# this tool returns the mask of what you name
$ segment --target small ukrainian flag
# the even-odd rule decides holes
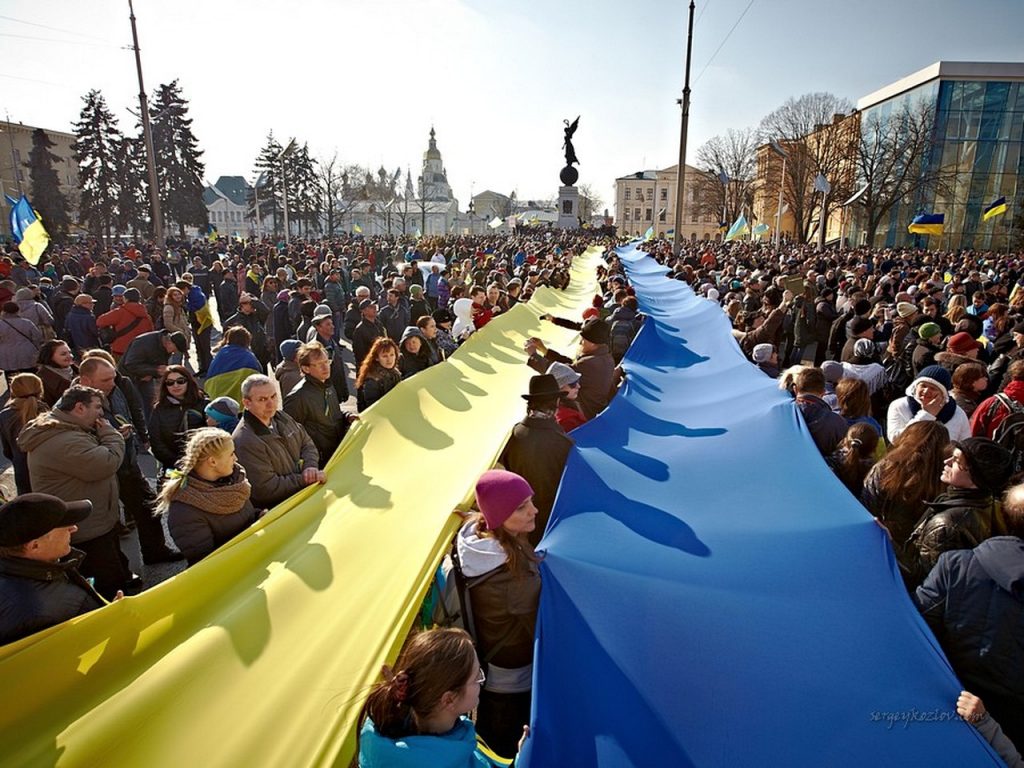
[[[647,241],[654,239],[655,235],[655,231],[653,225],[646,230],[644,236],[644,240]]]
[[[22,195],[16,202],[8,195],[7,200],[12,206],[9,216],[9,223],[12,235],[20,252],[27,262],[32,265],[38,264],[41,256],[50,242],[50,238],[44,227],[40,218],[30,204],[26,196]]]
[[[1000,215],[1006,213],[1008,209],[1005,196],[1002,196],[990,205],[986,207],[983,213],[983,221],[987,221],[990,219]]]
[[[944,214],[921,214],[914,217],[911,223],[908,227],[908,232],[912,234],[941,235],[944,230]]]
[[[358,222],[357,222],[353,224],[353,232],[360,234],[363,232],[362,228]]]

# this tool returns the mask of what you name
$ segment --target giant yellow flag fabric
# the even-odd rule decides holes
[[[459,520],[451,510],[467,499],[478,475],[494,462],[513,424],[524,415],[522,398],[532,371],[526,366],[521,344],[532,335],[565,352],[571,352],[575,333],[538,319],[541,314],[578,318],[595,293],[594,268],[601,258],[595,248],[575,260],[570,288],[563,293],[541,288],[529,305],[519,305],[472,336],[451,359],[406,381],[362,415],[328,465],[328,483],[305,489],[202,562],[150,590],[0,649],[0,764],[15,766],[203,766],[347,766],[356,752],[356,722],[365,696],[383,664],[394,661]]]

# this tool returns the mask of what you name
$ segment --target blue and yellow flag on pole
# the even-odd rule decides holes
[[[353,232],[359,234],[363,232],[361,225],[357,222],[356,221],[353,225]]]
[[[737,219],[729,230],[724,239],[727,242],[749,233],[749,227],[744,215],[741,213],[738,219]]]
[[[218,238],[218,232],[217,227],[210,223],[207,228],[207,237],[210,242],[216,242]]]
[[[9,215],[9,222],[12,235],[22,255],[28,263],[34,265],[38,264],[41,256],[49,244],[50,238],[43,225],[39,216],[33,209],[26,196],[22,195],[16,202],[8,196],[8,202],[13,205]]]
[[[653,226],[650,226],[646,231],[644,235],[644,240],[646,241],[654,239],[655,235],[655,231]]]
[[[983,213],[983,221],[987,221],[990,219],[1005,213],[1008,209],[1005,196],[1002,196],[990,205],[986,207]]]
[[[943,233],[944,227],[944,214],[921,214],[914,217],[911,223],[908,227],[908,232],[912,234],[924,234],[929,235],[934,234],[939,235]]]

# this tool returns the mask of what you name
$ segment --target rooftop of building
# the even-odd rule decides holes
[[[204,188],[203,196],[204,204],[209,205],[221,197],[225,198],[236,205],[243,206],[247,205],[251,188],[242,176],[221,176],[214,185]]]
[[[863,97],[857,101],[857,110],[862,110],[935,80],[1004,81],[1024,81],[1024,62],[987,62],[939,61]]]

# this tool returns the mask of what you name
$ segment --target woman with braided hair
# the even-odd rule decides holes
[[[470,635],[461,629],[447,628],[420,632],[410,638],[393,668],[383,667],[383,679],[372,688],[362,713],[363,722],[359,739],[359,768],[412,768],[417,765],[435,768],[490,768],[497,765],[508,765],[507,761],[494,760],[478,745],[474,723],[465,715],[477,707],[484,678]]]
[[[158,510],[167,514],[168,529],[176,544],[191,566],[248,527],[260,516],[250,501],[251,488],[243,468],[236,460],[233,437],[219,428],[204,427],[191,432],[177,470],[165,483],[158,497]]]

